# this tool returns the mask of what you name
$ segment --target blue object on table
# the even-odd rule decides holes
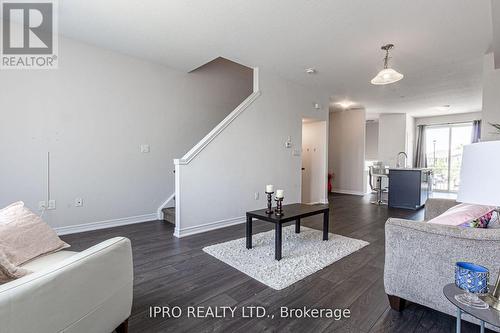
[[[457,262],[455,268],[455,283],[459,288],[464,290],[470,293],[477,294],[484,294],[488,292],[489,270],[482,266],[467,262]]]

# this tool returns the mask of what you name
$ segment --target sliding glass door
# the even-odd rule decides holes
[[[460,169],[463,151],[464,146],[471,143],[472,139],[472,123],[460,123],[458,124],[451,124],[426,127],[426,150],[428,167],[432,169],[434,174],[433,181],[433,191],[457,192],[460,180]]]

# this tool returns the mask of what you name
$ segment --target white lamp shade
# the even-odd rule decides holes
[[[383,85],[393,83],[403,79],[404,75],[391,68],[388,68],[381,70],[371,81],[372,84],[377,85]]]
[[[500,206],[500,141],[489,141],[468,145],[464,147],[461,171],[459,191],[458,192],[457,201],[466,203],[493,206]]]

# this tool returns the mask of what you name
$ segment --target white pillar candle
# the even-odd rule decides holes
[[[279,198],[283,198],[284,196],[284,190],[282,190],[278,189],[277,191],[276,189],[276,197]]]
[[[266,192],[269,193],[270,193],[274,192],[274,188],[273,185],[266,185]]]

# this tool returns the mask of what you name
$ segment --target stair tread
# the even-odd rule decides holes
[[[174,224],[175,224],[175,207],[165,207],[167,208],[163,208],[162,210],[164,217],[164,221]]]

